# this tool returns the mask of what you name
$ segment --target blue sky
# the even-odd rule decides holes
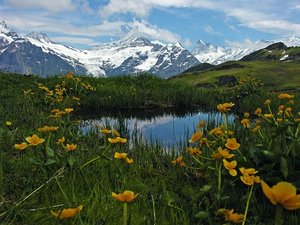
[[[270,40],[294,35],[300,37],[300,4],[299,0],[201,0],[49,0],[0,0],[0,20],[4,20],[9,26],[18,32],[25,34],[33,31],[45,33],[54,41],[80,48],[89,48],[100,43],[119,39],[125,36],[128,32],[138,34],[153,40],[159,40],[166,43],[173,43],[180,42],[187,48],[191,50],[199,39],[218,45],[248,47],[255,44],[255,40],[262,39]]]

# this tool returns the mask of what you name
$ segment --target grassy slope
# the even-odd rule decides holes
[[[226,75],[232,75],[238,77],[244,77],[248,76],[253,77],[260,80],[264,82],[266,86],[270,86],[273,89],[283,89],[292,88],[300,90],[300,64],[298,63],[285,62],[271,61],[251,61],[249,62],[229,62],[218,66],[210,70],[202,72],[197,72],[185,73],[175,77],[174,76],[172,80],[175,82],[180,82],[188,84],[199,85],[207,83],[218,83],[218,77]],[[239,68],[235,65],[240,65],[240,68]],[[232,69],[230,65],[234,65]]]

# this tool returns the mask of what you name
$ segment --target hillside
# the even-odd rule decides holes
[[[300,64],[295,62],[267,61],[269,62],[263,61],[241,61],[237,62],[227,62],[205,71],[186,72],[180,75],[172,77],[170,80],[174,82],[180,82],[201,87],[206,87],[219,86],[221,80],[225,77],[232,78],[232,76],[238,78],[245,77],[249,77],[258,79],[264,82],[264,85],[272,89],[279,89],[281,90],[290,88],[300,90]]]
[[[184,83],[201,87],[207,87],[229,85],[233,85],[237,82],[237,78],[246,77],[255,78],[264,82],[265,87],[268,87],[272,89],[296,89],[300,90],[300,47],[288,47],[280,42],[270,45],[263,49],[254,52],[244,57],[239,61],[226,62],[220,65],[203,68],[203,65],[198,65],[193,67],[181,74],[170,78],[170,80],[175,82],[179,81]]]
[[[268,47],[262,49],[254,52],[242,58],[241,61],[245,61],[266,60],[273,60],[286,61],[290,62],[293,61],[300,62],[300,47],[287,47],[284,43],[280,42],[268,46]]]

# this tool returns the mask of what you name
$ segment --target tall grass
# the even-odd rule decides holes
[[[225,148],[225,142],[234,137],[240,144],[239,152],[231,149],[234,154],[234,159],[238,161],[238,167],[252,167],[259,172],[259,176],[270,185],[285,180],[299,187],[299,133],[298,110],[291,117],[290,110],[279,115],[277,102],[295,110],[293,103],[276,98],[267,104],[259,103],[263,106],[262,113],[258,115],[261,127],[260,133],[251,130],[258,124],[253,120],[249,121],[249,127],[242,125],[240,120],[235,125],[226,124],[228,112],[224,111],[224,124],[216,129],[211,123],[200,125],[196,131],[201,131],[191,137],[190,146],[202,151],[202,154],[190,154],[185,147],[178,147],[172,152],[157,144],[141,142],[137,135],[132,144],[125,125],[117,127],[122,140],[127,139],[126,143],[111,143],[118,135],[101,131],[98,126],[86,133],[80,129],[79,122],[80,117],[75,111],[84,106],[84,99],[89,97],[91,102],[96,102],[98,95],[116,93],[110,102],[123,103],[115,97],[131,96],[132,83],[149,93],[153,90],[147,90],[156,79],[151,77],[123,78],[112,78],[116,81],[127,83],[124,87],[125,91],[121,93],[115,92],[119,88],[110,79],[77,78],[71,75],[61,78],[42,79],[35,77],[18,77],[13,75],[2,79],[0,94],[2,106],[0,113],[2,119],[0,127],[0,224],[122,224],[123,204],[112,197],[111,192],[121,193],[125,190],[131,190],[140,195],[128,205],[128,224],[136,225],[143,224],[207,224],[211,225],[224,224],[224,216],[220,215],[220,208],[232,209],[239,214],[245,214],[247,208],[248,215],[243,224],[274,224],[275,208],[264,195],[259,184],[246,185],[241,181],[240,176],[232,177],[224,166],[222,159],[211,156],[217,152],[218,147]],[[57,212],[69,208],[76,208],[83,204],[83,209],[71,218],[61,220],[51,214],[51,210]],[[287,224],[295,225],[299,223],[299,210],[292,211],[284,210],[282,217]],[[46,140],[36,145],[29,145],[28,137],[34,134]],[[169,96],[168,103],[173,101],[171,95],[179,96],[176,90],[166,86],[160,90],[169,90],[165,97]],[[127,158],[135,160],[130,164],[124,159],[115,158],[115,152],[126,153]],[[46,126],[57,127],[57,130],[44,132],[37,130]],[[26,148],[22,150],[14,145],[26,142]],[[76,148],[72,150],[68,149],[67,144],[76,144]],[[104,83],[102,88],[107,91],[102,93],[100,81]],[[267,113],[272,115],[272,119],[265,117]],[[284,118],[281,124],[276,118]]]

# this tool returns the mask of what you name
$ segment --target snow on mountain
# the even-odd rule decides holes
[[[272,40],[265,40],[261,39],[257,41],[252,43],[252,44],[249,48],[235,47],[228,47],[218,46],[203,42],[203,41],[199,40],[194,48],[191,53],[202,63],[208,63],[216,65],[223,63],[227,61],[232,61],[239,60],[245,56],[253,52],[266,47],[270,45],[275,43],[282,42],[289,47],[294,46],[300,46],[300,38],[295,36]]]
[[[0,22],[0,48],[5,46],[11,43],[13,40],[18,38],[18,35],[8,27],[4,21]]]
[[[194,48],[191,53],[202,63],[208,63],[216,65],[228,61],[241,59],[242,57],[254,51],[253,49],[247,49],[249,48],[244,49],[236,47],[226,47],[213,45],[209,43],[206,43],[200,40],[199,40]]]
[[[5,70],[22,73],[28,73],[28,71],[44,76],[49,76],[66,72],[71,71],[82,74],[87,74],[95,76],[111,76],[136,73],[141,72],[149,72],[160,76],[166,78],[172,75],[178,74],[198,64],[203,63],[219,64],[231,60],[238,60],[256,50],[253,46],[249,48],[216,46],[199,40],[192,53],[185,49],[180,43],[172,44],[164,44],[158,41],[149,41],[144,34],[133,32],[129,32],[126,36],[119,40],[107,43],[103,43],[88,50],[81,50],[70,47],[51,41],[46,34],[33,32],[25,36],[20,36],[8,27],[5,22],[0,22],[0,69]],[[261,40],[254,43],[258,47],[262,48],[279,41],[283,42],[288,46],[300,46],[300,37],[293,36],[280,40],[269,41]]]
[[[140,33],[130,32],[123,38],[117,41],[101,44],[89,50],[80,50],[57,43],[53,42],[44,34],[34,32],[22,37],[11,31],[3,21],[0,25],[0,33],[4,38],[0,39],[0,59],[5,60],[6,64],[0,67],[9,68],[14,71],[24,72],[19,67],[29,68],[27,60],[35,58],[30,50],[30,46],[36,49],[37,54],[48,60],[47,57],[53,58],[55,56],[55,61],[62,59],[58,64],[64,66],[61,72],[71,67],[74,71],[96,76],[110,76],[143,72],[149,71],[162,77],[167,77],[183,71],[199,63],[199,61],[188,51],[179,44],[169,44],[165,45],[158,41],[151,41],[146,38]],[[16,51],[21,57],[22,64],[18,57],[13,56]],[[14,69],[14,62],[19,65],[18,70]],[[2,46],[10,46],[9,52]],[[22,49],[27,52],[20,53],[20,45]],[[47,71],[45,63],[42,71]],[[30,68],[29,71],[35,71],[37,68]],[[34,61],[32,60],[29,65],[33,66]],[[41,67],[40,60],[37,65]],[[14,61],[9,59],[14,57]]]

